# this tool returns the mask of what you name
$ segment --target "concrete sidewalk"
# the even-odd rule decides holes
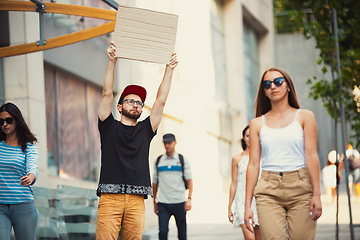
[[[323,209],[323,214],[318,221],[317,233],[315,239],[320,240],[326,240],[335,239],[336,233],[336,203],[330,205],[326,205],[326,200],[324,195],[322,195]],[[339,239],[350,239],[350,227],[349,223],[350,221],[349,212],[348,199],[345,191],[342,191],[339,197]],[[352,214],[352,218],[354,226],[354,235],[356,240],[360,240],[360,203],[356,203],[356,199],[355,196],[352,196],[351,201]],[[343,185],[341,187],[345,188]]]
[[[230,223],[228,224],[213,224],[209,225],[197,224],[192,224],[188,225],[188,240],[216,240],[220,239],[225,240],[243,240],[242,230],[238,229],[234,229]],[[315,239],[318,240],[335,240],[336,230],[336,204],[326,205],[326,200],[324,194],[322,196],[323,210],[323,214],[318,221],[317,231]],[[345,191],[340,188],[341,192],[339,199],[339,239],[341,240],[350,239],[349,216],[347,195]],[[358,225],[354,230],[355,239],[360,240],[360,204],[356,202],[354,195],[351,200],[353,220],[354,225]],[[157,227],[147,229],[144,233],[144,240],[154,240],[158,239],[158,231]],[[170,224],[169,240],[177,240],[177,230],[175,224]]]

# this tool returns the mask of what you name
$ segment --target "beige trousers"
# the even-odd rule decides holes
[[[254,190],[261,233],[263,240],[281,240],[285,239],[296,240],[310,240],[315,238],[316,228],[316,220],[314,223],[310,214],[310,205],[313,193],[311,182],[308,174],[307,167],[296,171],[279,173],[277,172],[262,171],[261,177],[258,184]]]
[[[143,235],[145,219],[145,214],[144,195],[122,194],[106,194],[102,193],[99,201],[97,221],[96,234],[96,240],[117,240],[119,235],[120,227],[121,225],[121,239],[132,240],[141,240]]]

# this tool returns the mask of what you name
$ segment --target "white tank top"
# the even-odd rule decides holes
[[[302,128],[300,124],[296,121],[300,108],[296,113],[294,121],[290,124],[285,127],[277,129],[271,128],[266,126],[264,117],[262,114],[263,125],[260,131],[260,140],[262,151],[261,155],[262,161],[262,170],[266,171],[281,172],[285,172],[298,170],[302,168],[306,167],[305,158],[304,137],[304,133]]]

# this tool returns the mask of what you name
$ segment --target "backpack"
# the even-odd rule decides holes
[[[189,189],[188,188],[187,180],[185,179],[184,172],[184,158],[182,154],[177,154],[179,155],[180,165],[181,163],[182,174],[183,182],[184,180],[185,189]],[[156,161],[157,175],[158,183],[156,184],[159,184],[159,179],[158,174],[159,176],[158,166],[160,159],[163,156],[161,155],[159,156],[158,157]]]
[[[357,158],[354,154],[350,156],[349,159],[349,170],[352,171],[360,167],[360,163],[359,158]]]

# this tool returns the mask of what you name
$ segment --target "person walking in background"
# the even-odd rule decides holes
[[[354,185],[356,197],[356,202],[360,204],[360,183],[359,185],[360,179],[360,160],[359,162],[360,155],[358,151],[358,150],[352,148],[352,147],[349,143],[347,151],[346,149],[346,155],[349,160],[349,183],[350,197],[352,194],[352,186]]]
[[[191,205],[193,188],[193,184],[189,161],[182,155],[175,151],[176,140],[174,135],[170,133],[163,135],[163,141],[166,153],[159,156],[155,162],[153,177],[154,211],[158,216],[159,230],[159,240],[168,240],[169,223],[170,217],[174,215],[178,231],[178,240],[187,240],[187,233],[186,212],[191,210]],[[188,194],[186,199],[185,193],[188,188]]]
[[[121,239],[142,239],[145,221],[145,209],[144,200],[148,195],[152,196],[149,166],[149,149],[151,140],[155,135],[162,118],[163,111],[170,89],[173,72],[178,62],[175,54],[173,54],[168,65],[166,65],[164,75],[161,83],[158,89],[157,95],[150,114],[144,121],[136,121],[140,117],[146,96],[146,89],[137,85],[129,85],[123,91],[117,105],[117,109],[121,115],[120,121],[115,120],[112,114],[114,77],[116,61],[115,54],[115,43],[111,41],[111,46],[107,49],[107,53],[109,60],[104,79],[103,92],[98,112],[99,117],[98,126],[100,132],[101,148],[101,167],[99,183],[97,193],[100,198],[98,208],[98,212],[96,232],[96,239],[101,240],[113,240],[118,239],[120,229],[121,227]]]
[[[333,151],[329,152],[328,157],[327,166],[324,167],[322,171],[323,179],[324,186],[326,190],[326,193],[327,205],[331,204],[335,202],[335,192],[337,184],[336,181],[336,174],[337,168],[335,164],[336,162],[336,150],[331,150]]]
[[[232,181],[230,187],[229,199],[228,210],[228,217],[230,222],[233,223],[235,228],[241,228],[244,236],[244,240],[261,240],[261,233],[259,227],[259,225],[256,208],[255,198],[253,197],[251,204],[251,208],[253,212],[254,216],[253,222],[255,223],[254,233],[250,232],[245,226],[244,218],[245,208],[244,206],[245,202],[246,173],[249,160],[249,126],[246,126],[242,132],[241,145],[243,149],[243,152],[237,155],[232,158]],[[232,211],[232,207],[234,201],[234,214]]]
[[[255,107],[256,118],[250,122],[250,157],[247,171],[246,184],[245,213],[244,220],[247,228],[253,233],[254,214],[251,208],[252,197],[255,196],[260,228],[262,237],[267,240],[276,239],[309,240],[315,238],[316,228],[316,220],[322,215],[319,162],[317,151],[316,123],[314,115],[311,111],[300,109],[294,85],[290,75],[283,69],[274,67],[266,70],[262,76],[256,100]],[[262,162],[262,173],[258,183],[258,178],[260,167],[260,158]]]
[[[1,128],[0,133],[0,240],[10,240],[11,229],[13,228],[17,240],[34,240],[38,219],[38,212],[35,206],[33,192],[31,186],[35,183],[38,173],[38,152],[36,144],[37,139],[30,131],[24,119],[20,110],[15,104],[9,102],[0,106],[0,124]]]

